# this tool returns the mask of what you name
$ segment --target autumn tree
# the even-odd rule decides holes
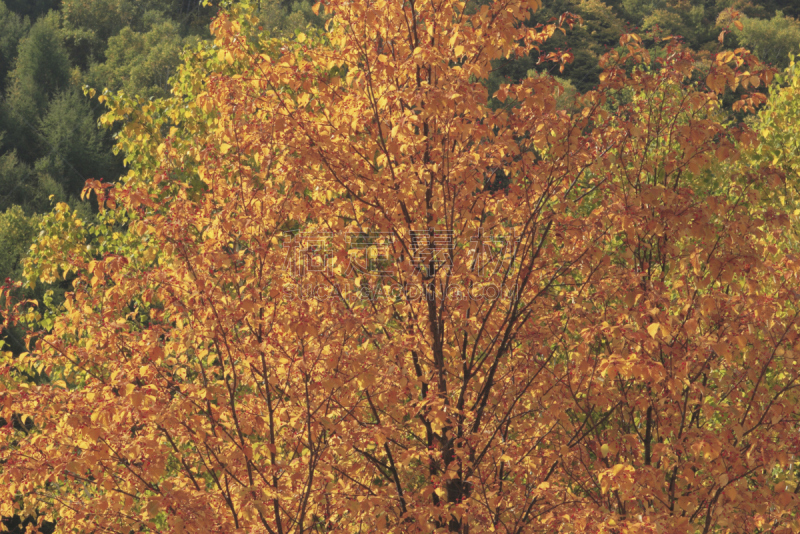
[[[103,209],[95,222],[85,221],[63,203],[44,219],[27,270],[30,283],[67,278],[73,282],[63,307],[6,302],[5,321],[34,320],[41,325],[26,354],[4,361],[1,398],[5,418],[21,423],[4,427],[0,495],[4,516],[20,510],[54,520],[59,531],[273,533],[338,532],[797,532],[798,389],[797,258],[785,235],[791,219],[779,203],[763,202],[760,192],[781,183],[782,169],[735,164],[756,146],[758,135],[745,125],[730,126],[720,108],[720,93],[741,86],[747,90],[734,109],[751,112],[766,99],[757,90],[773,76],[744,49],[717,54],[705,64],[676,44],[654,60],[632,34],[603,59],[599,87],[582,96],[574,113],[556,108],[557,81],[540,75],[488,94],[484,83],[496,58],[528,55],[558,30],[557,25],[525,26],[538,0],[501,0],[467,12],[463,2],[330,1],[316,7],[330,18],[325,31],[309,31],[289,40],[265,39],[249,6],[241,3],[214,20],[214,44],[189,53],[169,99],[157,103],[103,95],[112,108],[105,122],[126,121],[118,142],[132,170],[117,186],[89,183]]]

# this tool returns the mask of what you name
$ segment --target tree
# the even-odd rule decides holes
[[[692,1],[682,0],[623,0],[623,5],[627,14],[641,26],[643,30],[662,36],[679,35],[688,41],[693,48],[698,49],[707,44],[714,44],[716,36],[713,25],[715,19],[723,2],[717,2],[713,0]]]
[[[63,0],[61,8],[66,26],[76,29],[87,30],[102,43],[106,43],[112,36],[117,35],[123,28],[132,27],[139,30],[144,29],[140,26],[144,12],[156,10],[165,12],[170,10],[176,2],[169,0],[148,0],[136,2],[132,0]]]
[[[17,47],[19,42],[29,29],[29,22],[8,9],[4,3],[0,0],[0,94],[4,93],[6,80],[8,73],[11,69],[16,55]]]
[[[318,15],[312,11],[312,3],[305,1],[297,1],[291,2],[284,0],[263,0],[258,3],[255,15],[259,20],[259,27],[270,34],[276,36],[291,36],[298,32],[302,31],[310,24],[321,28],[323,20]]]
[[[19,268],[20,259],[25,255],[36,234],[36,219],[27,217],[19,206],[13,206],[0,215],[0,250],[0,276],[3,280],[22,273],[15,273]]]
[[[36,130],[37,124],[51,97],[60,91],[67,89],[70,83],[70,67],[69,58],[64,46],[57,13],[51,13],[34,23],[25,39],[20,42],[15,66],[10,76],[4,105],[11,135],[5,139],[16,148],[22,159],[31,164],[38,156],[38,151],[31,149],[40,143]]]
[[[39,127],[41,134],[40,145],[44,156],[37,161],[36,168],[40,173],[49,175],[64,188],[66,194],[78,197],[87,178],[103,179],[117,175],[113,159],[104,141],[103,132],[99,131],[87,98],[72,89],[54,96],[41,120]]]
[[[17,159],[15,151],[11,151],[0,156],[0,188],[2,191],[2,197],[0,197],[0,209],[7,209],[14,205],[22,204],[31,194],[31,186],[34,184],[31,169]]]
[[[602,70],[599,66],[599,58],[611,48],[619,45],[619,37],[625,33],[624,24],[609,6],[598,0],[562,0],[554,2],[548,2],[527,21],[528,25],[533,26],[551,23],[567,11],[581,17],[581,23],[570,28],[563,33],[558,32],[542,45],[541,50],[548,53],[571,53],[572,59],[568,64],[557,66],[550,62],[538,64],[541,54],[535,52],[525,57],[502,58],[495,61],[488,86],[493,94],[501,83],[516,83],[523,79],[531,69],[553,69],[564,67],[563,75],[582,93],[595,88],[598,82],[598,76]]]
[[[755,127],[759,134],[759,146],[751,155],[751,164],[755,167],[771,165],[779,169],[783,175],[782,184],[778,187],[762,192],[776,204],[784,206],[795,216],[799,214],[794,211],[798,206],[798,184],[800,184],[800,144],[795,134],[795,125],[800,122],[800,77],[795,56],[791,55],[788,67],[776,79],[770,89],[770,97],[765,108],[759,115]],[[792,230],[797,232],[797,226],[793,224]]]
[[[755,3],[745,0],[735,0],[728,3],[731,5],[720,5],[721,9],[729,7],[742,11],[745,15],[756,18],[769,19],[778,11],[783,12],[786,16],[796,18],[800,17],[800,6],[791,0],[761,0]]]
[[[12,150],[0,156],[0,191],[0,209],[5,210],[20,206],[27,215],[49,211],[56,202],[66,202],[69,198],[63,186],[50,175],[48,171],[54,170],[53,166],[62,171],[66,160],[61,160],[61,166],[52,160],[62,157],[58,152],[38,161],[36,168],[32,169],[17,158],[16,152]],[[23,244],[26,248],[30,243]],[[61,180],[65,177],[58,175]]]
[[[177,23],[164,17],[160,12],[151,11],[144,14],[143,23],[145,30],[138,32],[126,26],[119,34],[109,38],[105,62],[93,64],[87,77],[90,85],[104,87],[114,90],[122,90],[131,95],[140,94],[144,96],[165,96],[169,89],[169,79],[173,74],[181,59],[181,53],[185,46],[196,43],[198,39],[191,37],[183,38]]]
[[[37,511],[64,531],[219,532],[797,532],[796,459],[798,454],[797,259],[784,238],[790,217],[777,206],[760,202],[758,191],[779,181],[779,169],[738,167],[723,179],[713,171],[753,149],[757,135],[745,125],[729,126],[718,105],[721,91],[747,85],[735,109],[751,110],[766,98],[755,90],[773,75],[745,50],[718,53],[705,65],[676,43],[654,62],[635,36],[622,36],[621,51],[604,56],[600,87],[583,96],[574,115],[556,108],[556,80],[543,76],[499,87],[495,109],[483,84],[496,58],[530,53],[558,29],[521,24],[539,2],[496,1],[468,14],[460,2],[413,3],[333,0],[324,4],[330,27],[280,41],[261,39],[246,4],[220,15],[213,25],[215,43],[189,54],[170,98],[160,103],[105,95],[113,108],[104,121],[126,120],[119,139],[131,171],[117,186],[91,183],[103,211],[91,225],[63,204],[47,217],[26,269],[31,283],[70,276],[73,286],[62,308],[6,305],[5,319],[39,318],[43,329],[24,353],[3,368],[2,404],[7,421],[14,414],[31,429],[3,428],[2,512]]]
[[[800,21],[786,16],[779,10],[771,19],[765,20],[746,17],[740,17],[742,29],[735,31],[739,41],[743,45],[751,48],[761,59],[782,69],[786,68],[789,62],[789,54],[795,54],[800,53]]]
[[[57,8],[61,0],[5,0],[5,3],[11,11],[23,16],[29,17],[32,19],[38,19],[39,17],[47,15],[50,11]]]
[[[126,29],[135,32],[145,32],[149,30],[155,13],[160,13],[163,19],[168,19],[177,26],[187,17],[181,15],[182,8],[177,0],[63,0],[61,7],[65,30],[75,44],[75,59],[84,69],[92,62],[102,62],[106,57],[106,48],[111,45],[110,39]]]

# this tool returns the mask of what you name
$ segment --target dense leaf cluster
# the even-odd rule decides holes
[[[792,54],[800,45],[794,2],[595,0],[442,3],[438,6],[332,1],[327,12],[304,2],[238,2],[206,28],[217,8],[176,0],[80,0],[8,2],[0,4],[0,277],[28,278],[26,293],[3,286],[7,340],[0,395],[4,409],[1,510],[15,529],[38,518],[68,528],[138,529],[142,531],[353,532],[356,522],[368,530],[673,532],[797,531],[797,430],[796,221],[798,78]],[[328,277],[286,265],[297,232],[326,233],[340,252]],[[358,255],[393,276],[355,275],[350,266]],[[487,275],[470,254],[477,241],[499,268]],[[447,232],[445,255],[419,251],[419,227],[430,245]],[[290,274],[337,298],[308,298]],[[100,212],[80,196],[87,179],[99,197]],[[788,70],[777,78],[758,59]],[[19,310],[31,332],[13,324]],[[11,302],[37,297],[39,308]],[[478,289],[482,299],[455,299]],[[735,124],[766,102],[764,112]],[[486,299],[490,286],[506,300]],[[407,298],[411,287],[425,298]]]
[[[325,27],[284,35],[264,30],[264,5],[240,1],[214,19],[211,39],[189,47],[168,96],[154,100],[123,94],[99,94],[129,170],[117,183],[89,182],[101,210],[90,217],[63,201],[41,218],[39,235],[24,265],[29,287],[70,279],[61,299],[49,292],[39,305],[10,300],[11,286],[0,289],[6,325],[20,319],[35,328],[22,355],[6,351],[0,373],[0,402],[7,425],[1,429],[0,513],[33,514],[65,531],[264,533],[380,532],[797,533],[800,407],[800,257],[796,240],[797,78],[794,64],[780,76],[746,49],[693,51],[679,41],[624,33],[599,57],[596,86],[585,91],[530,68],[517,81],[498,78],[499,66],[530,57],[570,63],[550,42],[577,19],[539,25],[528,18],[541,7],[537,0],[480,3],[329,0],[308,17],[330,17]],[[727,11],[730,33],[747,31],[748,16]],[[17,207],[3,223],[21,235],[29,231]],[[673,3],[648,7],[678,16]],[[613,12],[596,3],[597,21]]]

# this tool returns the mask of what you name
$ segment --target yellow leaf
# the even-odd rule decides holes
[[[660,323],[653,323],[647,327],[647,330],[649,334],[652,338],[655,338],[657,334],[660,327]]]

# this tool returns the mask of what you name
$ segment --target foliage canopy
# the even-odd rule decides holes
[[[23,510],[54,520],[59,531],[302,533],[311,532],[798,532],[795,464],[798,452],[798,257],[786,235],[795,214],[761,196],[787,176],[780,165],[751,168],[759,134],[745,125],[729,125],[719,107],[722,92],[743,87],[734,109],[750,112],[767,98],[756,90],[770,83],[773,73],[745,49],[717,53],[704,62],[675,42],[655,58],[629,33],[602,60],[599,87],[580,96],[573,112],[558,108],[559,83],[545,75],[502,86],[491,96],[484,85],[495,60],[538,51],[560,26],[524,24],[539,0],[500,0],[466,12],[463,2],[405,3],[382,0],[330,0],[323,7],[329,26],[285,40],[264,39],[256,12],[241,3],[214,20],[214,48],[198,46],[183,65],[170,98],[154,102],[105,95],[112,109],[104,122],[126,121],[118,140],[132,171],[117,185],[90,182],[103,210],[90,224],[63,203],[42,221],[43,234],[26,266],[30,281],[73,280],[63,306],[7,306],[7,323],[19,314],[42,325],[28,352],[5,362],[0,397],[8,425],[2,429],[1,513]]]

